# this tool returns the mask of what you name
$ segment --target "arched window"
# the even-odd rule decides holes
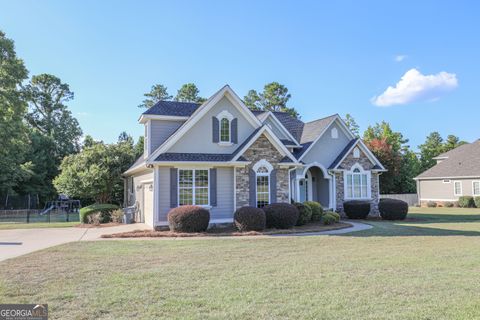
[[[229,142],[231,141],[230,126],[230,120],[227,118],[222,118],[220,122],[220,142]]]
[[[366,199],[370,198],[370,171],[364,171],[362,167],[357,163],[352,167],[350,171],[345,172],[345,199]]]
[[[274,167],[266,160],[261,160],[255,164],[253,168],[255,172],[256,176],[256,203],[257,207],[261,208],[269,204],[270,204],[270,174]]]

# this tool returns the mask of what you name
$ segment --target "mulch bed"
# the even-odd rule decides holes
[[[302,226],[294,227],[290,229],[269,229],[259,232],[255,231],[245,232],[240,232],[232,226],[211,228],[205,232],[199,233],[178,233],[167,230],[166,231],[144,230],[136,230],[128,232],[101,235],[102,238],[133,238],[148,237],[165,238],[169,237],[173,238],[182,237],[217,237],[240,236],[256,236],[281,234],[304,233],[317,232],[341,229],[351,227],[352,225],[348,223],[341,222],[330,225],[323,225],[320,221]]]

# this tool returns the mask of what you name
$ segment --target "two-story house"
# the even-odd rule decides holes
[[[170,209],[182,205],[193,204],[207,207],[210,211],[212,223],[233,222],[233,214],[236,209],[246,205],[260,207],[270,203],[313,200],[320,202],[325,207],[342,212],[344,200],[359,199],[370,201],[373,215],[378,214],[379,176],[385,169],[360,139],[356,138],[337,114],[317,120],[305,123],[283,112],[250,111],[234,91],[227,84],[202,104],[163,101],[156,104],[141,115],[139,122],[145,126],[145,153],[125,172],[127,205],[136,207],[136,221],[141,221],[152,227],[168,225],[167,214]]]

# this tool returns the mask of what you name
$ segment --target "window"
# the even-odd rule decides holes
[[[256,174],[256,189],[257,207],[261,208],[269,204],[270,200],[269,184],[269,169],[264,166],[262,166],[257,169]]]
[[[230,142],[230,123],[229,119],[225,118],[222,118],[220,122],[220,142]]]
[[[454,184],[454,195],[457,196],[461,196],[462,194],[462,185],[461,181],[455,181]]]
[[[345,180],[346,178],[345,186],[346,192],[345,194],[347,199],[356,199],[369,198],[369,177],[368,173],[364,172],[360,168],[356,167],[352,171],[345,174]]]
[[[178,172],[178,189],[179,205],[209,205],[209,170],[207,169],[198,170],[192,169],[185,170],[181,168]]]
[[[480,181],[473,181],[472,183],[473,195],[476,196],[480,196]]]

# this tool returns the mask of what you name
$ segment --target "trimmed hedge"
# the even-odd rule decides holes
[[[350,200],[352,201],[347,201],[343,203],[344,210],[348,218],[353,219],[366,219],[370,211],[370,202],[366,201],[358,200]]]
[[[460,198],[459,196],[458,203],[459,207],[464,208],[471,208],[475,207],[475,202],[473,197],[471,196],[461,196]]]
[[[307,201],[303,203],[303,204],[310,207],[312,214],[311,220],[314,221],[320,221],[322,216],[324,213],[323,209],[320,203],[319,202],[311,201]]]
[[[266,223],[267,227],[281,229],[288,229],[293,227],[296,223],[299,215],[299,211],[294,205],[286,203],[274,203],[264,207],[263,209],[266,215]]]
[[[480,197],[478,196],[474,198],[475,206],[478,208],[480,208]]]
[[[168,217],[169,227],[171,231],[176,232],[203,232],[207,230],[209,224],[210,218],[210,214],[208,210],[202,207],[193,205],[184,205],[170,210],[167,217]]]
[[[427,203],[427,207],[432,208],[433,208],[437,207],[437,203],[433,201],[428,201]]]
[[[116,210],[119,209],[119,206],[114,204],[92,204],[92,205],[85,207],[81,208],[79,212],[80,217],[80,221],[83,223],[88,223],[88,216],[92,214],[98,213],[102,214],[101,215],[100,223],[107,223],[111,221],[111,213]]]
[[[328,214],[334,217],[335,217],[337,223],[338,222],[339,222],[341,218],[340,216],[341,215],[336,212],[332,211],[329,211],[324,214]]]
[[[261,231],[265,229],[266,225],[266,214],[262,209],[254,207],[244,206],[246,207],[242,207],[235,211],[234,216],[234,223],[236,227],[239,231]]]
[[[330,212],[326,212],[322,217],[322,221],[324,225],[329,225],[333,224],[337,222],[336,217]]]
[[[450,208],[454,207],[455,206],[454,202],[445,202],[444,205],[445,207]]]
[[[303,203],[294,203],[293,205],[296,207],[299,213],[298,220],[297,218],[296,226],[300,226],[305,224],[311,221],[312,217],[312,210],[310,206],[302,204]]]
[[[380,212],[380,216],[385,220],[403,220],[406,218],[408,211],[408,203],[397,199],[384,199],[380,201],[378,207]]]

